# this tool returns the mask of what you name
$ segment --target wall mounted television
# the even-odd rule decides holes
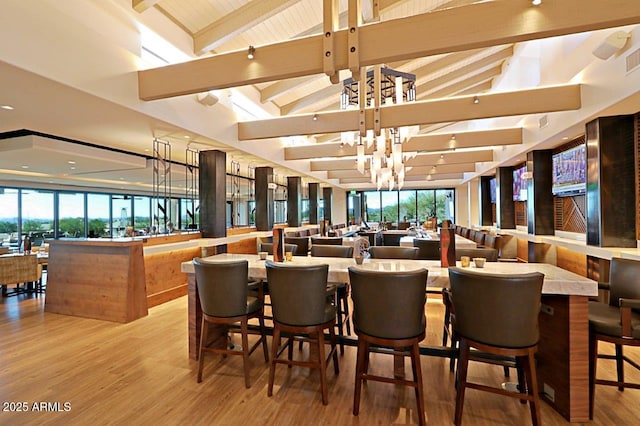
[[[569,196],[583,194],[586,190],[586,146],[582,143],[581,145],[553,155],[552,174],[552,193],[556,196]]]
[[[490,202],[494,204],[496,203],[496,178],[494,177],[489,180],[490,186]]]
[[[527,171],[526,166],[514,169],[513,174],[513,201],[527,201],[527,185],[526,180],[524,176]]]

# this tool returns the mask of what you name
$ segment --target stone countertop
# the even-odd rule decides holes
[[[479,272],[502,274],[518,274],[532,272],[540,272],[544,274],[543,294],[588,296],[598,296],[597,282],[549,264],[531,263],[487,262],[484,268],[469,267],[470,269]],[[371,270],[386,271],[406,271],[418,268],[424,268],[428,270],[428,287],[449,287],[448,268],[442,268],[439,261],[410,260],[396,259],[392,260],[378,259],[365,259],[362,268]],[[310,257],[294,257],[291,266],[324,263],[329,264],[329,282],[349,282],[348,267],[357,265],[353,259]],[[222,261],[234,259],[245,259],[249,261],[249,273],[252,277],[261,278],[266,278],[265,261],[259,260],[258,255],[222,254],[205,258],[208,261]],[[183,262],[180,269],[184,273],[194,273],[193,262]]]

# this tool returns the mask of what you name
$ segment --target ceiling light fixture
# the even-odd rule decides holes
[[[69,159],[68,164],[72,165],[76,164],[76,162],[72,160],[70,160]]]
[[[413,134],[417,133],[418,126],[410,127],[382,128],[377,136],[372,129],[367,131],[366,136],[361,136],[360,132],[342,132],[341,141],[352,146],[357,142],[356,161],[358,171],[365,176],[365,162],[369,162],[370,177],[371,183],[376,184],[378,191],[385,185],[392,191],[396,186],[399,190],[404,184],[405,173],[410,169],[405,166],[405,161],[416,156],[417,152],[403,153],[402,144]],[[365,105],[359,105],[359,90],[362,85],[350,78],[343,81],[343,88],[341,96],[341,109],[360,108],[378,108],[380,105],[376,105],[376,99],[380,99],[382,105],[399,104],[416,100],[416,75],[397,71],[385,67],[380,69],[380,73],[374,73],[374,69],[368,70],[361,83],[366,91]],[[365,156],[365,142],[367,148],[374,147],[373,153],[369,156]],[[380,93],[374,93],[375,87],[379,88]],[[375,82],[378,74],[381,81]]]
[[[478,104],[480,101],[477,95],[475,97],[474,95],[473,102],[474,104]]]
[[[10,105],[1,105],[0,108],[7,110],[15,110],[13,109],[15,108]]]
[[[254,46],[249,45],[247,57],[250,60],[254,59],[255,55],[255,50]]]
[[[535,6],[537,6],[541,4],[542,2],[542,0],[532,0],[532,4]]]
[[[314,114],[312,118],[314,122],[315,121],[318,121],[318,114]]]

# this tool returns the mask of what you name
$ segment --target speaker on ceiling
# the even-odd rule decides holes
[[[624,31],[620,30],[610,35],[597,47],[592,51],[593,55],[603,60],[606,60],[616,53],[618,51],[624,47],[631,35]]]
[[[198,102],[206,106],[211,106],[215,105],[218,101],[219,99],[217,96],[210,92],[205,92],[207,93],[201,93],[197,95],[197,98]]]

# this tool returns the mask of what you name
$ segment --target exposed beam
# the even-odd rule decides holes
[[[138,12],[139,13],[141,13],[150,8],[156,5],[161,0],[132,0],[132,8]]]
[[[508,128],[493,130],[457,133],[453,139],[453,134],[442,134],[414,136],[402,145],[404,152],[444,151],[454,149],[501,145],[513,145],[522,143],[522,128]],[[326,143],[285,148],[285,161],[329,157],[342,157],[357,156],[356,147],[346,145],[342,148],[340,143]],[[365,154],[370,154],[375,150],[373,146],[365,150]]]
[[[446,122],[452,122],[476,119],[510,116],[579,109],[581,105],[580,84],[509,92],[485,94],[481,95],[476,104],[473,97],[459,97],[429,101],[419,101],[398,105],[384,106],[380,108],[380,123],[382,128],[390,128]],[[260,139],[285,136],[306,135],[358,130],[359,110],[346,110],[316,113],[314,121],[314,114],[308,114],[238,123],[238,136],[240,140]],[[368,107],[365,111],[365,124],[367,129],[373,129],[373,109]]]
[[[316,75],[314,76],[306,76],[283,80],[278,81],[264,88],[260,91],[261,101],[263,103],[273,101],[278,97],[286,94],[298,88],[307,84],[321,80],[325,80],[325,76],[321,75]]]
[[[262,0],[260,1],[251,1],[238,8],[197,32],[193,35],[194,45],[194,53],[201,54],[213,50],[224,43],[257,24],[279,13],[285,9],[296,3],[296,0]]]
[[[425,181],[426,182],[433,180],[456,179],[461,179],[465,176],[461,173],[450,173],[446,174],[435,174],[429,175],[431,179],[427,179],[426,175],[420,176],[405,176],[405,182]],[[353,178],[346,178],[340,179],[340,184],[347,184],[370,183],[370,177],[361,175],[361,177]]]
[[[541,7],[535,7],[526,1],[497,0],[475,3],[468,6],[434,12],[363,26],[360,30],[360,64],[366,66],[438,54],[465,50],[640,23],[640,2],[626,0],[568,0],[547,2]],[[145,101],[307,75],[323,73],[322,34],[260,47],[256,48],[256,59],[249,61],[244,50],[138,72],[140,98]],[[348,69],[347,30],[335,32],[337,50],[335,61],[337,69]],[[456,28],[473,28],[473,31],[451,31]],[[477,23],[478,17],[482,17],[482,26]]]
[[[502,70],[502,66],[500,65],[475,75],[472,75],[465,79],[446,86],[436,91],[430,93],[425,96],[426,99],[434,99],[452,96],[470,88],[486,82],[501,74]]]
[[[438,77],[422,83],[418,82],[416,90],[418,99],[427,97],[428,93],[445,84],[449,83],[453,80],[467,76],[473,73],[477,73],[495,65],[500,64],[509,58],[513,56],[513,46],[508,47],[483,58],[475,62],[470,63]]]
[[[459,164],[448,164],[436,166],[417,166],[405,172],[406,176],[415,175],[424,175],[436,173],[454,173],[475,172],[475,163],[461,163]],[[330,179],[357,178],[363,176],[359,171],[354,169],[355,170],[335,170],[327,172],[327,178]]]
[[[455,152],[443,154],[420,154],[413,158],[408,160],[404,165],[413,167],[420,166],[436,166],[452,164],[493,161],[493,152],[491,149],[483,150],[463,152]],[[349,170],[356,170],[356,162],[351,158],[348,159],[318,160],[310,162],[311,171]]]

